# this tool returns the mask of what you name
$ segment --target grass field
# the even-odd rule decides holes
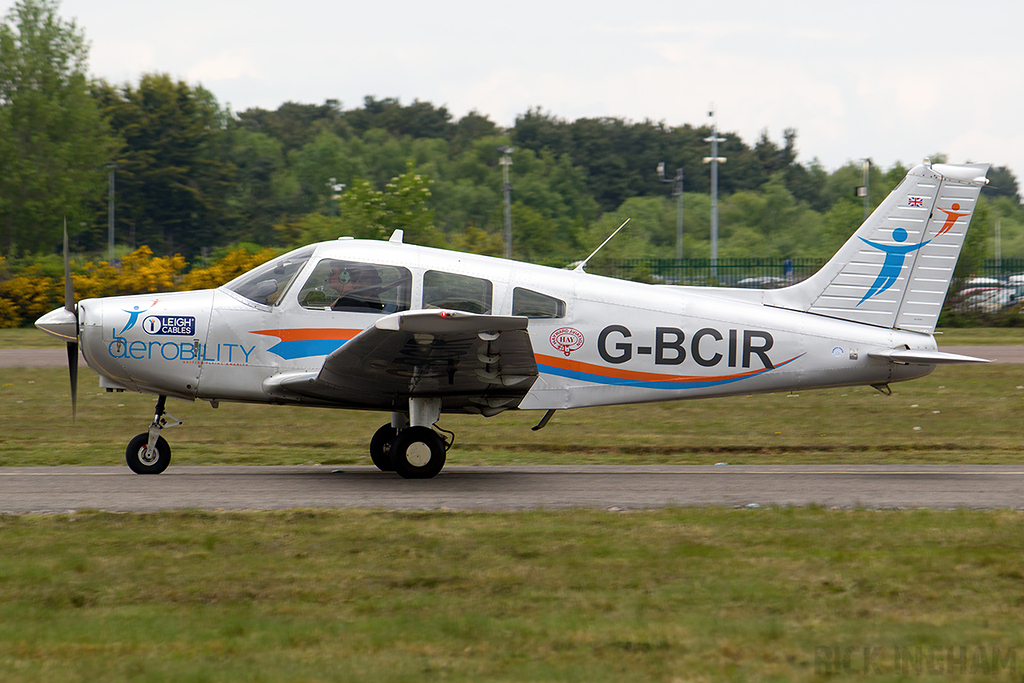
[[[624,513],[590,510],[483,513],[300,510],[262,513],[189,512],[129,515],[82,512],[72,515],[0,517],[0,681],[662,681],[1021,681],[1024,677],[1024,511],[834,510],[815,508],[681,509]],[[538,413],[507,413],[491,418],[445,416],[441,423],[458,434],[450,463],[1022,463],[1024,366],[949,367],[916,382],[897,384],[889,397],[861,388],[559,412],[544,430],[532,432]],[[70,424],[65,370],[0,368],[0,465],[123,465],[124,444],[151,420],[153,397],[99,392],[92,372],[82,372],[78,422]],[[354,412],[170,401],[168,409],[186,423],[165,433],[174,450],[173,464],[367,463],[366,441],[386,415]],[[1016,343],[979,336],[942,344]]]
[[[455,464],[605,463],[609,464],[818,463],[1014,463],[1024,461],[1021,432],[1024,421],[1024,367],[1011,365],[941,367],[925,379],[893,385],[893,396],[884,396],[868,387],[560,411],[542,431],[530,431],[541,415],[534,412],[508,412],[492,418],[442,415],[441,425],[457,434],[448,462]],[[0,368],[0,465],[121,465],[127,440],[149,426],[155,398],[135,393],[105,393],[98,388],[94,373],[82,371],[77,423],[71,424],[66,371],[58,369]],[[390,418],[383,413],[222,403],[216,411],[204,402],[171,401],[166,409],[186,424],[164,432],[173,449],[172,464],[335,464],[368,463],[367,444],[374,430]]]
[[[269,513],[86,514],[0,518],[0,667],[4,681],[623,681],[1020,680],[1024,654],[1024,573],[1024,513],[1017,511],[836,511],[813,508],[749,510],[695,509],[651,512],[407,513],[372,511],[300,511]]]

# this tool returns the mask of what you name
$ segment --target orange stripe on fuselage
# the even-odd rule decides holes
[[[281,329],[254,331],[250,333],[276,337],[283,342],[295,341],[328,340],[334,339],[347,341],[363,330],[357,329],[307,328],[300,328],[296,329]]]
[[[762,373],[764,369],[752,370],[745,372],[727,375],[707,376],[677,375],[629,370],[540,354],[535,354],[537,363],[570,371],[627,380],[665,382],[720,381],[724,380],[737,379]]]

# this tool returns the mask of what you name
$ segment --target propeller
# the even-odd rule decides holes
[[[70,271],[69,242],[66,219],[65,217],[64,223],[63,246],[64,270],[65,280],[64,287],[65,309],[74,317],[75,327],[75,336],[74,341],[69,340],[66,342],[70,382],[73,420],[76,416],[79,350],[78,333],[78,320],[77,309],[75,304],[74,289]]]

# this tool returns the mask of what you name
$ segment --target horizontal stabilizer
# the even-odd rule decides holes
[[[877,359],[885,359],[895,363],[928,365],[951,364],[991,363],[990,360],[975,357],[932,350],[898,348],[896,349],[873,351],[869,352],[869,357]]]

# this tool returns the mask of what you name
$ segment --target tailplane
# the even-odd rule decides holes
[[[813,276],[794,286],[765,292],[764,304],[883,327],[933,333],[981,190],[989,164],[950,165],[925,163],[915,167],[826,265]]]

